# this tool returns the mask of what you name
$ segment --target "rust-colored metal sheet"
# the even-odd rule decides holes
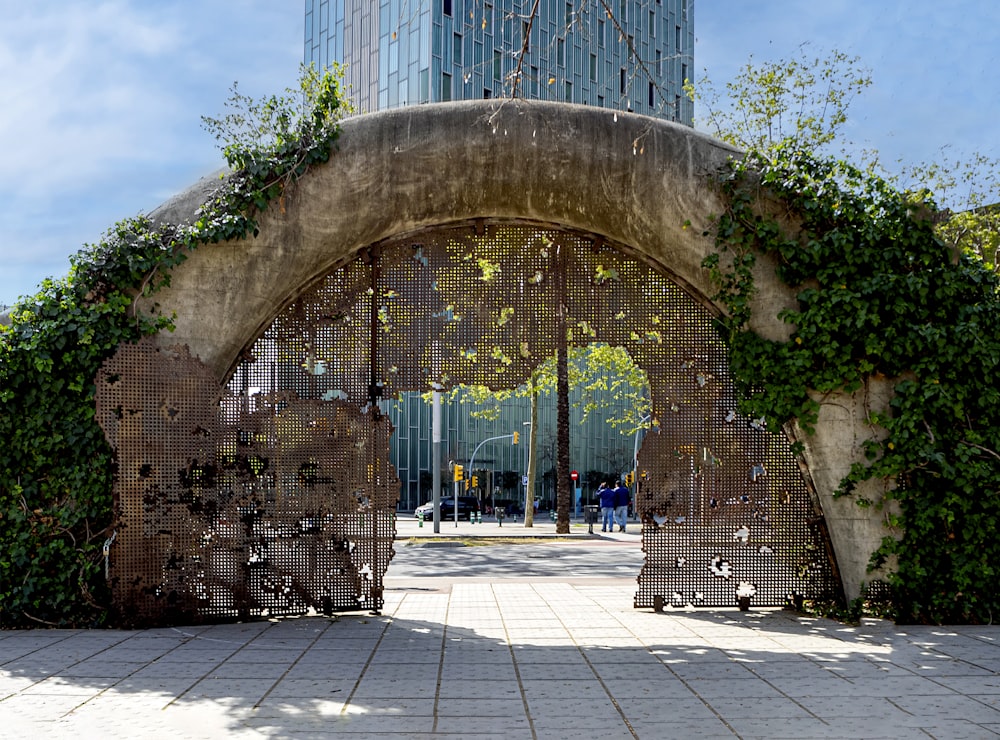
[[[116,495],[118,522],[109,571],[119,622],[138,625],[189,623],[382,607],[382,577],[391,555],[395,530],[396,476],[387,463],[390,430],[384,417],[376,422],[354,404],[300,400],[293,393],[277,391],[252,397],[223,391],[204,366],[182,348],[162,349],[147,341],[122,347],[98,374],[98,418],[117,454]]]
[[[600,238],[532,224],[477,222],[436,228],[378,243],[301,292],[246,351],[224,390],[217,387],[203,367],[182,348],[124,347],[98,376],[98,414],[119,459],[116,492],[122,517],[111,571],[116,603],[147,621],[372,608],[381,606],[381,579],[391,555],[398,482],[388,459],[389,425],[378,404],[403,392],[478,383],[496,390],[516,387],[555,352],[555,320],[560,304],[566,308],[571,346],[599,343],[624,347],[646,374],[655,424],[642,445],[635,499],[646,555],[635,606],[732,605],[744,594],[756,605],[774,605],[835,593],[835,578],[820,516],[785,439],[738,415],[724,348],[707,311],[671,280],[664,267],[649,265]]]

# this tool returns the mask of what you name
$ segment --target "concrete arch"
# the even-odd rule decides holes
[[[677,281],[712,311],[722,311],[707,298],[715,292],[701,261],[714,250],[712,219],[723,208],[711,178],[737,150],[677,124],[590,107],[527,101],[478,101],[403,108],[345,120],[336,153],[327,164],[313,168],[288,194],[283,209],[273,207],[262,217],[257,238],[202,247],[172,272],[171,286],[155,296],[163,310],[176,313],[176,331],[161,338],[163,344],[186,344],[222,381],[237,361],[239,352],[268,325],[278,310],[309,284],[378,240],[448,222],[479,219],[514,219],[553,224],[625,244]],[[822,504],[848,598],[858,594],[866,578],[867,559],[885,533],[877,513],[860,509],[851,501],[835,500],[832,493],[854,460],[862,460],[861,443],[870,433],[863,420],[873,401],[867,393],[826,401],[816,436],[801,438],[806,446],[807,475]],[[781,309],[795,305],[794,292],[779,282],[767,260],[758,260],[755,330],[772,339],[785,339],[790,329],[776,318]],[[154,219],[187,222],[217,179],[203,181],[152,213]]]

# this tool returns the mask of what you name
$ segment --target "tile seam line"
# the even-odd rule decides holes
[[[373,660],[376,653],[395,618],[394,615],[388,614],[378,638],[372,647],[367,658],[358,675],[350,692],[346,698],[340,712],[341,717],[347,716],[348,709],[359,688],[362,681]],[[397,610],[406,598],[405,594],[396,606]],[[381,613],[377,616],[384,616]]]
[[[140,669],[136,668],[127,676],[121,677],[112,684],[100,689],[94,694],[74,706],[62,714],[62,718],[69,717],[74,712],[122,681],[130,677]],[[128,641],[132,637],[128,635],[121,638],[84,658],[74,661],[61,670],[74,667]],[[45,650],[68,640],[82,631],[76,631],[72,634],[64,636],[51,643],[35,648],[14,661],[32,655],[41,650]],[[56,677],[59,672],[48,675],[36,681],[32,682],[29,688],[33,688],[50,679]],[[3,697],[2,701],[14,696],[23,695],[25,690],[21,689]]]
[[[105,687],[62,716],[67,717],[80,708],[114,688],[124,681],[132,677],[148,666],[143,665],[122,678],[116,680],[114,684]],[[185,632],[178,628],[171,628],[173,632],[181,635],[185,639],[152,661],[148,665],[155,663],[165,656],[177,651],[182,647],[203,638],[200,633],[191,633]],[[173,705],[176,701],[189,692],[225,660],[223,660],[194,680],[184,691],[170,699],[163,707],[163,710]],[[113,646],[124,644],[137,636],[133,634],[127,636]],[[226,660],[240,650],[239,643],[232,642],[236,646],[228,656]],[[149,630],[143,630],[141,634],[149,633]]]
[[[258,710],[273,692],[280,682],[285,679],[295,666],[299,664],[304,656],[313,648],[326,632],[330,630],[332,624],[338,622],[338,617],[334,616],[328,619],[324,629],[318,632],[304,649],[300,650],[298,655],[286,668],[282,673],[253,705],[251,710]],[[266,630],[253,639],[255,640],[270,630]]]
[[[521,673],[511,639],[507,621],[504,617],[504,612],[496,592],[495,584],[490,583],[489,588],[494,604],[500,617],[504,632],[506,645],[510,656],[521,699],[532,740],[537,740],[538,736],[530,709],[525,688],[523,684]]]
[[[619,703],[612,693],[589,657],[580,645],[558,612],[553,609],[552,611],[558,621],[598,682],[634,739],[639,740],[638,734]],[[644,644],[633,631],[626,626],[612,614],[605,611],[609,617],[620,624],[627,632],[641,644]],[[552,607],[543,593],[538,593],[542,600],[551,610]],[[587,600],[596,605],[595,601],[588,596]],[[571,588],[576,589],[571,584]]]
[[[443,619],[443,625],[439,653],[439,657],[435,689],[433,708],[432,735],[437,735],[439,719],[439,708],[444,669],[445,649],[447,644],[449,629],[449,621],[451,610],[451,602],[454,595],[454,590],[449,590],[447,595],[447,599]]]

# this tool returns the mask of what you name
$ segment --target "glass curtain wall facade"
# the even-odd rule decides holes
[[[478,494],[486,504],[501,500],[523,506],[525,490],[522,484],[528,465],[531,410],[529,397],[517,397],[503,402],[496,418],[481,418],[477,413],[485,408],[478,404],[451,399],[446,394],[442,399],[442,463],[446,466],[451,462],[465,466],[466,477],[477,475]],[[623,418],[627,411],[620,401],[603,395],[598,401],[608,405],[584,419],[581,391],[570,390],[570,465],[581,475],[578,484],[585,504],[592,498],[597,481],[588,480],[590,471],[598,471],[612,484],[614,475],[631,470],[636,436],[609,423],[610,417]],[[395,427],[389,453],[401,481],[400,508],[408,511],[432,498],[431,402],[429,394],[407,393],[401,399],[381,404]],[[541,511],[554,508],[555,499],[556,429],[556,400],[555,393],[538,397],[537,471],[534,493]],[[446,469],[442,474],[442,495],[449,495],[454,488]],[[521,437],[516,446],[507,436],[516,431]],[[471,457],[478,447],[473,466],[469,469]],[[494,437],[506,437],[483,444],[479,444]]]
[[[536,17],[531,19],[532,0],[305,0],[304,60],[321,68],[333,62],[343,62],[352,99],[359,113],[419,103],[510,96],[516,78],[519,97],[586,104],[645,114],[692,125],[693,104],[683,93],[684,80],[693,72],[693,0],[540,0]]]

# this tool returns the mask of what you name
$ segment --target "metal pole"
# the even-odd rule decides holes
[[[638,494],[639,490],[638,477],[638,463],[637,458],[640,445],[640,433],[645,430],[641,426],[636,429],[634,440],[633,463],[633,478],[636,488],[636,492],[633,501],[633,511],[634,517],[638,518]],[[643,415],[640,420],[640,425],[648,421],[651,415]]]
[[[694,519],[693,519],[695,480],[694,452],[692,448],[690,458],[690,475],[689,498],[689,544],[693,549],[694,543]]]
[[[441,406],[440,391],[434,390],[432,396],[432,463],[433,469],[432,473],[433,501],[433,527],[435,534],[440,533],[440,516],[439,512],[441,485]]]
[[[486,443],[500,439],[513,438],[513,434],[508,434],[488,438],[480,442],[475,449],[470,459],[468,469],[468,475],[471,475],[474,468],[474,460],[480,448]],[[495,498],[491,490],[491,495],[495,513]],[[455,501],[456,521],[456,527],[457,525],[457,497]],[[492,482],[492,472],[491,474],[491,484]]]

